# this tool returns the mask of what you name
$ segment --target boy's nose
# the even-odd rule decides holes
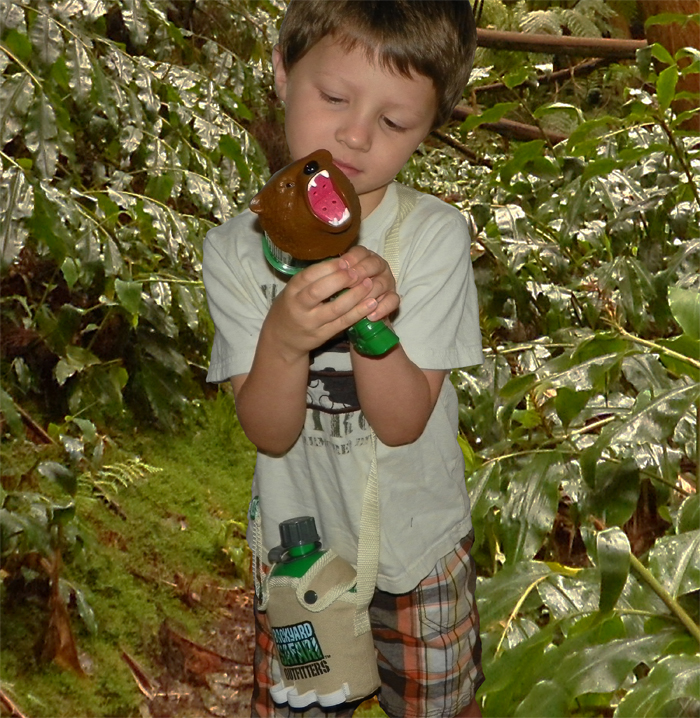
[[[336,138],[340,143],[345,144],[348,148],[365,152],[369,150],[371,146],[371,131],[366,121],[358,118],[348,118],[338,129],[336,133]]]

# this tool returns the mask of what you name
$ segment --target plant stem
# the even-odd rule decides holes
[[[530,584],[517,602],[510,615],[506,624],[495,652],[495,658],[500,654],[502,645],[510,627],[528,596],[538,585],[549,577],[549,575],[545,575],[540,577]]]
[[[670,357],[686,362],[695,368],[700,369],[700,361],[687,356],[651,341],[643,339],[626,331],[623,327],[616,325],[615,329],[624,338],[635,343],[651,348],[660,354],[664,354]]]
[[[637,557],[630,553],[631,566],[637,573],[661,599],[671,611],[680,621],[692,636],[700,643],[700,628],[666,589],[660,583],[646,567],[641,563]]]
[[[696,487],[696,491],[700,486],[700,400],[696,404]]]
[[[687,177],[692,192],[693,192],[696,202],[700,205],[700,196],[692,170],[677,143],[673,132],[666,122],[663,117],[659,117],[658,120],[661,127],[668,138],[670,143],[683,170]]]

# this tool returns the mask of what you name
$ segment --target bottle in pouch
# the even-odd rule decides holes
[[[287,703],[294,708],[303,708],[315,703],[328,707],[363,698],[373,693],[380,685],[371,630],[356,635],[355,616],[358,611],[355,568],[331,550],[323,550],[313,517],[299,517],[280,523],[281,545],[271,550],[269,557],[273,567],[267,579],[266,596],[260,610],[266,610],[275,642],[280,680],[271,690],[273,700],[279,704]]]

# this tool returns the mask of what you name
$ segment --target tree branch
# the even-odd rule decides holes
[[[632,40],[624,39],[579,37],[524,33],[490,30],[479,28],[477,32],[477,43],[479,47],[504,50],[532,52],[547,54],[580,56],[619,59],[635,59],[636,52],[647,45],[646,40]]]
[[[480,127],[496,132],[504,136],[519,140],[528,141],[538,139],[547,139],[553,146],[568,139],[566,135],[551,132],[545,133],[538,127],[506,119],[502,119],[497,122],[480,124]],[[470,115],[477,114],[475,110],[464,105],[458,105],[453,111],[451,117],[455,120],[463,121]]]
[[[584,76],[605,65],[612,61],[610,58],[595,58],[558,71],[537,75],[535,79],[538,85],[552,84],[561,80],[567,80],[577,76]],[[497,91],[509,89],[504,83],[500,82],[486,85],[478,86],[471,88],[473,92],[478,93],[490,91]]]
[[[435,129],[431,134],[440,141],[465,155],[471,163],[492,168],[493,164],[488,158],[478,156],[476,152],[475,152],[465,145],[447,134]]]

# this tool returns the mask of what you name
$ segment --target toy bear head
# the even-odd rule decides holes
[[[250,209],[260,217],[260,222],[270,241],[279,249],[298,260],[319,260],[338,255],[346,251],[356,239],[360,227],[361,215],[359,200],[350,181],[333,163],[331,153],[326,150],[318,150],[276,172],[250,203]]]

